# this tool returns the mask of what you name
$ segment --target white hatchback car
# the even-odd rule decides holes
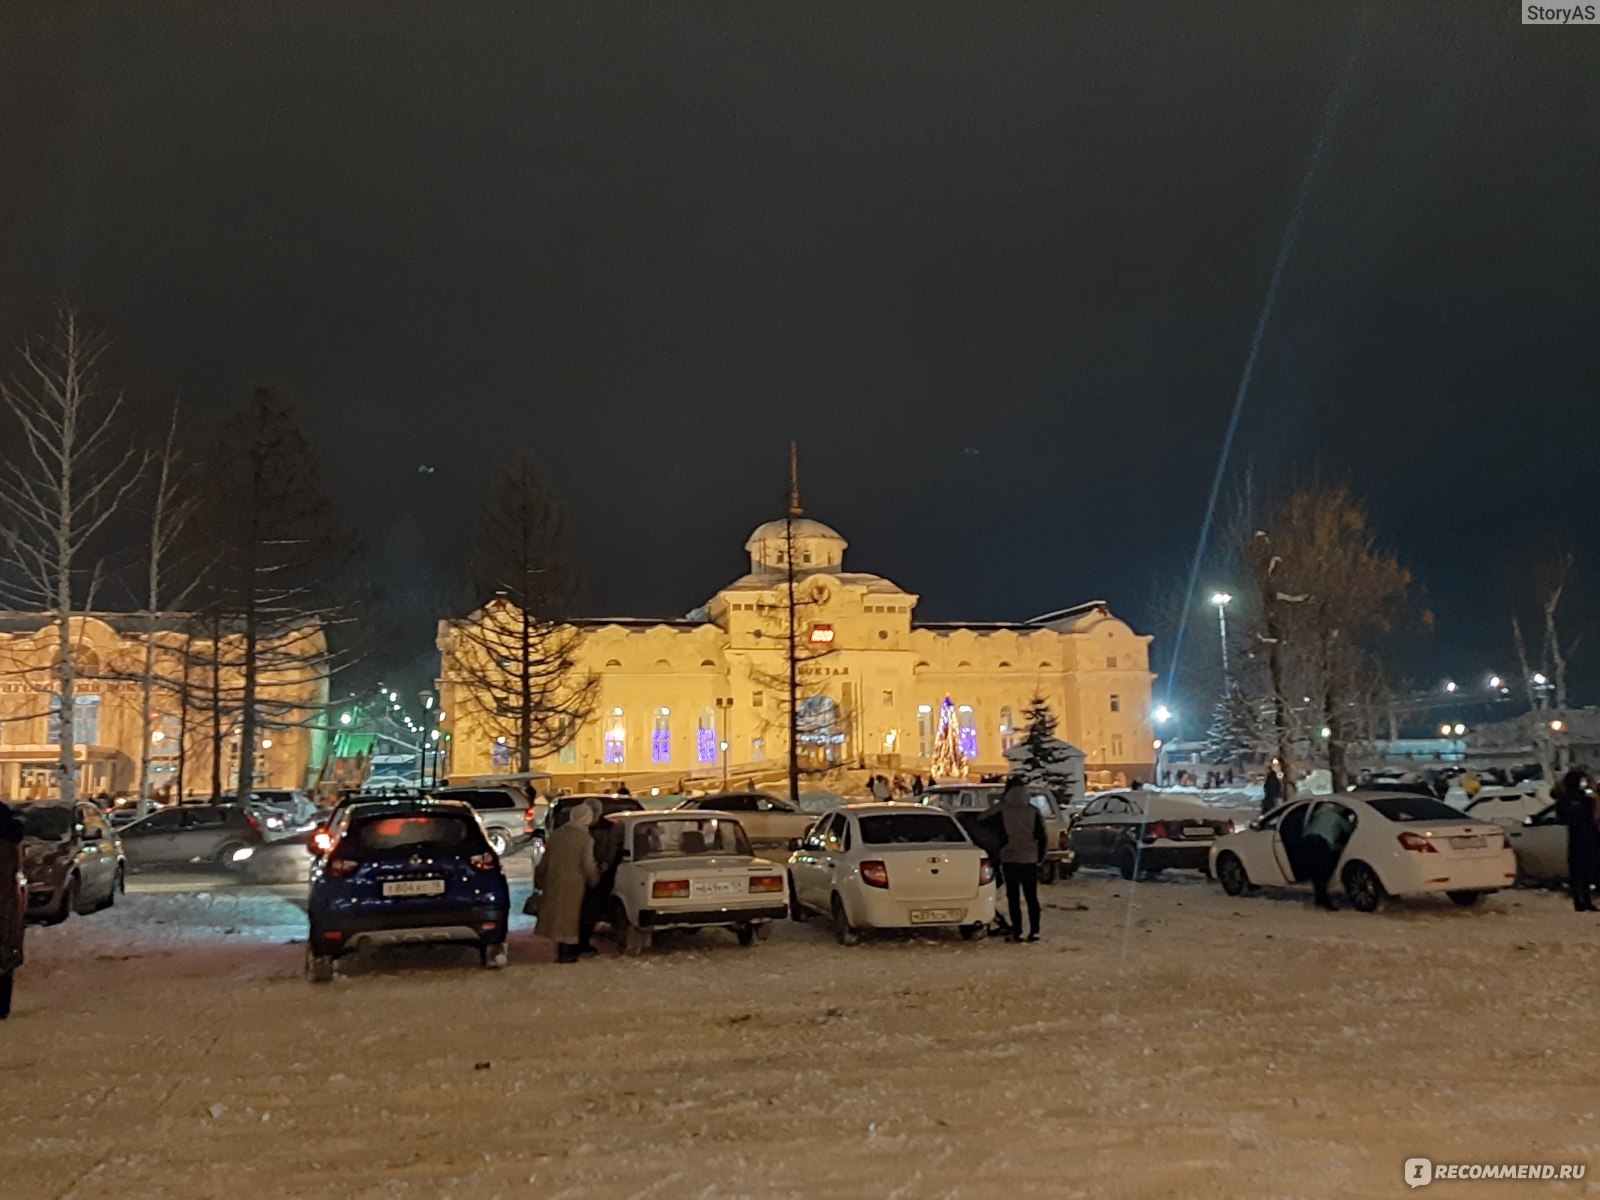
[[[969,838],[955,818],[944,811],[915,804],[860,804],[845,805],[822,815],[789,859],[788,882],[793,916],[800,920],[812,913],[828,915],[840,944],[854,945],[862,930],[955,927],[969,940],[987,929],[995,918],[994,864]]]
[[[1311,797],[1281,806],[1241,830],[1218,839],[1211,851],[1211,869],[1229,895],[1237,895],[1252,887],[1308,886],[1313,838],[1327,842],[1338,855],[1333,880],[1359,912],[1374,912],[1388,896],[1444,892],[1457,905],[1473,905],[1486,895],[1515,884],[1517,863],[1501,827],[1465,815],[1437,800],[1413,794],[1349,793],[1337,796]]]
[[[734,930],[742,946],[767,938],[771,922],[789,916],[782,865],[755,856],[736,816],[708,812],[648,811],[613,813],[609,819],[621,827],[622,843],[609,914],[614,936],[626,953],[637,953],[651,946],[656,931],[722,927]]]

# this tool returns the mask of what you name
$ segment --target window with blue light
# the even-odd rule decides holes
[[[659,765],[671,762],[671,744],[670,713],[665,709],[661,709],[656,715],[652,732],[651,752],[652,762]]]
[[[715,714],[713,710],[705,709],[700,717],[697,730],[697,761],[702,764],[712,764],[717,761],[718,751],[718,741],[715,725]]]
[[[972,707],[964,705],[958,708],[959,745],[963,757],[970,761],[978,757],[978,736],[975,718]]]
[[[622,708],[612,709],[605,728],[603,743],[603,762],[608,765],[621,765],[624,761],[624,755],[626,730]]]

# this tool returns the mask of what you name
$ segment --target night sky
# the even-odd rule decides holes
[[[568,506],[591,613],[680,615],[741,571],[748,530],[782,510],[789,437],[800,438],[805,506],[852,541],[847,563],[920,592],[926,619],[1013,619],[1099,597],[1139,622],[1187,567],[1248,345],[1314,143],[1326,138],[1240,430],[1230,479],[1341,478],[1372,501],[1380,532],[1416,572],[1439,619],[1423,665],[1442,674],[1507,668],[1506,583],[1544,546],[1580,551],[1576,622],[1591,620],[1600,518],[1593,447],[1600,428],[1600,28],[1523,28],[1512,0],[1399,3],[641,3],[29,4],[0,5],[0,338],[11,345],[65,295],[116,336],[118,381],[143,399],[180,394],[195,412],[226,412],[265,382],[299,405],[389,592],[426,642],[436,604],[455,587],[484,479],[519,445],[538,453]]]

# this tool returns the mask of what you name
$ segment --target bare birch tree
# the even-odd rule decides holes
[[[18,429],[2,443],[14,449],[0,460],[0,510],[8,570],[0,585],[7,606],[48,613],[58,645],[48,705],[59,714],[56,731],[60,799],[66,804],[77,801],[75,702],[78,673],[74,655],[74,618],[92,608],[95,591],[104,574],[104,560],[96,554],[97,535],[139,484],[145,459],[128,430],[122,394],[103,391],[97,373],[108,342],[85,329],[76,309],[62,308],[48,337],[30,340],[20,348],[20,370],[0,384],[0,406]]]

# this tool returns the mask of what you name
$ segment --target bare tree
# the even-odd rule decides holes
[[[565,550],[564,523],[560,507],[541,486],[528,456],[522,453],[494,485],[482,517],[473,560],[473,581],[482,606],[469,617],[451,623],[452,651],[446,669],[465,686],[466,707],[480,715],[491,736],[506,738],[518,773],[530,772],[534,759],[564,748],[593,713],[600,681],[579,671],[576,657],[583,633],[566,622],[577,583]]]
[[[10,607],[48,612],[59,645],[49,706],[59,713],[56,736],[60,798],[68,804],[77,800],[75,703],[78,672],[74,656],[74,618],[92,608],[95,591],[104,573],[104,559],[95,554],[96,536],[140,481],[144,459],[126,430],[122,395],[103,392],[96,374],[107,345],[104,338],[86,331],[76,310],[62,308],[50,337],[26,342],[20,349],[21,371],[0,384],[0,404],[20,432],[3,443],[21,450],[0,460],[0,519],[7,523],[2,538],[10,568],[4,580],[3,598]]]
[[[1569,768],[1570,753],[1564,739],[1552,738],[1551,734],[1565,728],[1568,712],[1568,661],[1576,645],[1564,642],[1559,632],[1557,615],[1570,581],[1575,556],[1569,553],[1541,563],[1533,572],[1533,585],[1539,612],[1540,642],[1537,663],[1530,656],[1520,617],[1514,612],[1511,619],[1514,646],[1531,715],[1534,745],[1547,786],[1553,783],[1556,774]]]

